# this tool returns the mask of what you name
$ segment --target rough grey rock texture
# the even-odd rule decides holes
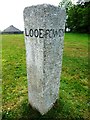
[[[27,7],[24,9],[24,20],[25,36],[26,54],[27,68],[28,88],[28,93],[29,103],[39,111],[42,115],[46,113],[53,105],[58,97],[60,84],[60,78],[62,62],[63,44],[64,35],[65,23],[66,16],[65,11],[57,7],[50,5],[46,4],[42,4],[42,5]]]

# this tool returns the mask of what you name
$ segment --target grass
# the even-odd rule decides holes
[[[27,81],[26,72],[26,60],[25,51],[24,36],[22,35],[2,35],[2,120],[51,120],[49,119],[56,120],[88,120],[89,118],[88,103],[88,76],[87,72],[88,68],[88,38],[87,34],[86,34],[65,33],[64,47],[63,62],[62,68],[62,72],[60,84],[60,93],[59,98],[52,109],[46,114],[42,116],[40,113],[33,109],[29,106],[28,101]]]

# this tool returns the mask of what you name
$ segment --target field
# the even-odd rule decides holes
[[[88,57],[88,35],[86,34],[65,33],[64,47],[63,62],[62,67],[62,71],[60,83],[60,93],[59,98],[52,109],[46,114],[42,116],[40,113],[33,109],[31,107],[28,103],[27,79],[26,70],[26,60],[25,51],[24,36],[22,35],[2,35],[2,120],[87,120],[89,119],[88,104]]]

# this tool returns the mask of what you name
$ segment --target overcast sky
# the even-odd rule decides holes
[[[25,29],[24,28],[23,17],[23,11],[25,7],[33,5],[41,4],[45,3],[50,4],[57,6],[60,4],[58,3],[62,0],[0,0],[0,29],[1,31],[10,26],[11,25],[13,25],[21,30]],[[71,0],[74,1],[78,1],[76,0]]]

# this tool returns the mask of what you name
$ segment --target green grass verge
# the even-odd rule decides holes
[[[88,38],[87,34],[79,34],[67,33],[66,35],[65,33],[64,47],[63,62],[62,67],[62,71],[60,83],[60,94],[59,98],[57,102],[54,106],[48,113],[43,116],[39,114],[40,113],[35,110],[33,110],[28,104],[28,96],[27,85],[26,66],[26,60],[25,51],[24,36],[22,35],[2,35],[2,120],[51,120],[49,119],[58,120],[78,120],[89,119],[88,104],[88,76],[87,72],[88,68]]]

